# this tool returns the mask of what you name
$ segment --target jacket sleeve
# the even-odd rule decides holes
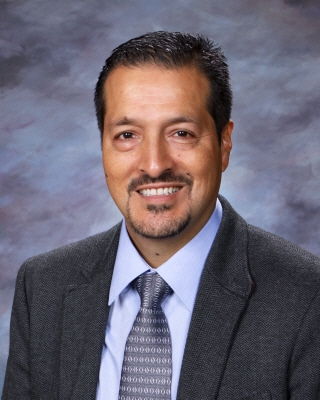
[[[320,400],[320,289],[313,299],[303,319],[297,336],[293,353],[289,369],[289,391],[291,400],[302,400],[300,399],[316,400]]]
[[[30,324],[29,317],[29,313],[25,282],[26,268],[25,263],[19,270],[17,278],[12,310],[10,330],[10,344],[9,353],[3,391],[2,396],[2,400],[24,400],[31,399],[30,370],[30,350],[29,345],[30,337],[29,328]]]

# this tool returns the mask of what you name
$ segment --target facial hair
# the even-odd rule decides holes
[[[178,183],[176,182],[185,183],[189,191],[189,198],[190,198],[193,181],[190,177],[179,174],[174,174],[170,171],[166,171],[157,178],[153,178],[146,174],[137,179],[133,179],[128,186],[128,190],[129,196],[127,204],[127,221],[135,233],[145,238],[156,239],[166,239],[177,235],[185,229],[189,223],[191,218],[190,205],[183,214],[174,218],[166,216],[166,213],[171,210],[172,206],[173,205],[167,204],[158,205],[152,204],[147,205],[147,210],[149,211],[150,215],[148,222],[137,220],[133,214],[130,205],[130,197],[132,192],[136,190],[136,188],[142,185],[158,183]],[[163,216],[159,224],[159,215]]]

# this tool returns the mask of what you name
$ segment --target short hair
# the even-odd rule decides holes
[[[152,32],[130,40],[115,48],[105,62],[96,85],[94,98],[96,115],[102,142],[104,121],[106,109],[104,91],[105,81],[112,70],[119,66],[134,67],[145,65],[155,65],[162,66],[168,69],[173,69],[185,67],[193,67],[205,75],[209,82],[210,88],[208,103],[208,110],[214,120],[218,136],[220,142],[223,129],[230,119],[232,106],[232,93],[227,60],[219,45],[210,39],[199,35],[192,35],[188,33],[160,31],[156,32]]]

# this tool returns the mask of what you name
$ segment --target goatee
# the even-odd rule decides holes
[[[147,222],[143,222],[136,219],[132,213],[130,206],[130,199],[132,191],[142,185],[158,183],[185,183],[189,190],[189,197],[190,195],[193,182],[191,178],[181,174],[174,174],[170,171],[166,171],[157,178],[153,178],[146,174],[138,178],[131,181],[128,187],[129,198],[127,204],[127,220],[134,232],[145,238],[156,239],[166,239],[177,235],[185,229],[189,223],[191,218],[191,213],[190,206],[185,210],[184,214],[176,217],[168,217],[166,214],[172,209],[172,205],[168,204],[164,204],[158,205],[154,204],[150,204],[145,207],[150,214],[150,217]],[[158,219],[160,215],[161,220]]]

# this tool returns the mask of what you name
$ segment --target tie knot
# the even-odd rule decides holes
[[[172,291],[170,287],[161,277],[157,272],[153,274],[143,274],[138,277],[134,282],[134,286],[138,292],[140,296],[141,300],[141,307],[155,309],[159,308],[164,300]]]

